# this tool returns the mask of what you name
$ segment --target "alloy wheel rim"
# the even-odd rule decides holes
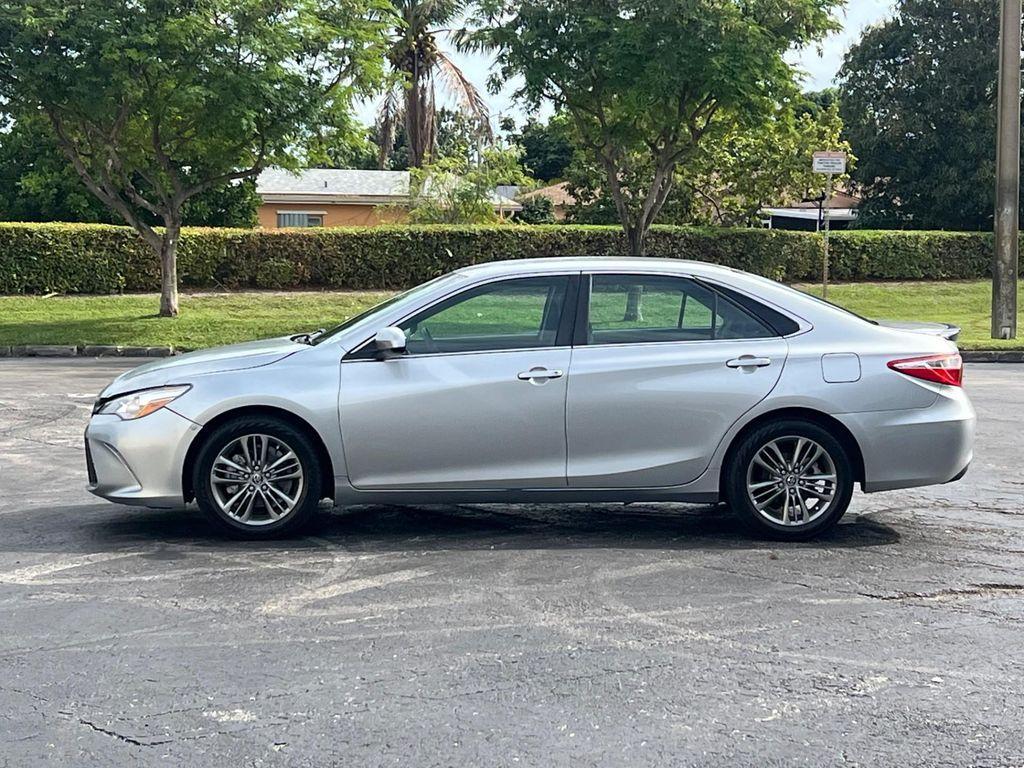
[[[805,526],[827,513],[833,505],[838,487],[838,477],[834,461],[826,449],[814,440],[800,436],[786,436],[771,440],[759,449],[748,466],[746,482],[748,498],[758,514],[773,524],[794,527]]]
[[[302,495],[304,487],[304,474],[302,465],[295,451],[281,439],[263,434],[247,434],[231,441],[216,455],[210,473],[210,483],[214,499],[222,512],[232,520],[251,526],[268,525],[282,520],[294,511]]]

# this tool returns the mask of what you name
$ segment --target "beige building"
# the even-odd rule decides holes
[[[259,212],[259,225],[266,229],[301,227],[368,226],[405,220],[409,198],[410,176],[408,172],[325,169],[305,169],[296,174],[276,167],[262,172],[257,181],[257,191],[263,200]]]
[[[257,180],[257,191],[263,200],[259,210],[259,225],[265,229],[308,227],[370,226],[388,223],[400,223],[407,219],[410,200],[410,174],[406,171],[353,170],[347,169],[305,169],[295,174],[278,168],[269,168],[261,173]],[[518,203],[494,194],[495,210],[506,216],[522,208]]]

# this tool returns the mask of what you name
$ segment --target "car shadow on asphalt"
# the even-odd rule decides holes
[[[896,529],[865,516],[848,515],[840,525],[811,542],[782,544],[755,538],[725,506],[589,504],[531,504],[525,505],[362,506],[324,512],[302,536],[263,542],[236,541],[221,534],[194,508],[175,510],[154,510],[92,505],[74,508],[32,509],[23,531],[32,535],[0,537],[0,551],[110,552],[162,544],[251,551],[322,549],[327,545],[354,552],[417,552],[440,550],[648,549],[653,550],[768,550],[779,547],[822,548],[862,548],[897,544],[901,535]],[[8,526],[20,516],[9,512],[3,516]]]

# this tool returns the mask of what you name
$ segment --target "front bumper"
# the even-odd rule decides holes
[[[974,410],[963,388],[944,387],[933,405],[927,408],[836,415],[848,427],[858,442],[864,460],[865,476],[863,488],[866,493],[941,484],[960,479],[965,473],[972,459],[976,418]]]
[[[88,491],[113,502],[152,507],[177,507],[183,505],[182,471],[187,450],[200,427],[167,407],[137,420],[126,421],[113,414],[97,414],[92,417],[85,432],[87,468],[89,472]]]

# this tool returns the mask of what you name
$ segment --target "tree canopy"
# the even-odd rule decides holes
[[[511,138],[524,150],[521,159],[525,171],[536,179],[548,182],[563,178],[573,158],[574,146],[572,140],[571,118],[564,114],[555,114],[546,123],[530,118],[520,131]]]
[[[935,229],[990,229],[993,220],[997,73],[998,69],[999,3],[988,0],[902,0],[892,18],[868,30],[848,54],[840,73],[840,106],[846,137],[861,160],[853,176],[863,189],[860,225]]]
[[[409,167],[418,168],[440,157],[445,148],[439,146],[439,111],[437,107],[437,85],[441,84],[454,98],[460,115],[471,120],[478,135],[491,139],[490,119],[486,103],[482,95],[442,46],[439,39],[467,10],[467,3],[462,0],[391,0],[397,17],[387,55],[391,71],[391,86],[378,109],[377,140],[379,148],[379,168],[388,167],[398,129],[403,129],[405,146],[405,162]]]
[[[835,104],[823,108],[818,103],[818,94],[805,94],[794,109],[785,108],[767,116],[757,125],[740,127],[701,145],[691,160],[676,171],[673,186],[658,217],[658,223],[727,226],[756,226],[760,219],[759,211],[767,205],[783,205],[815,198],[824,192],[826,178],[812,171],[811,158],[815,150],[851,150],[840,137],[841,125]],[[579,152],[567,172],[570,191],[578,203],[569,210],[569,219],[581,223],[612,223],[617,220],[614,205],[602,194],[603,174],[585,153]]]
[[[410,219],[413,223],[430,224],[480,224],[497,222],[500,217],[494,206],[495,187],[502,184],[514,185],[527,181],[519,162],[519,150],[492,147],[484,150],[478,159],[472,161],[467,154],[451,154],[421,168],[412,168],[413,196]]]
[[[176,248],[185,204],[199,194],[225,183],[254,177],[269,163],[293,168],[312,127],[325,122],[333,111],[347,109],[351,96],[376,89],[382,76],[384,28],[391,19],[391,7],[376,0],[79,0],[70,4],[61,0],[0,0],[0,96],[14,114],[44,116],[58,144],[90,192],[140,233],[160,258],[162,277],[161,315],[177,314]],[[146,217],[156,218],[164,227],[157,231]]]
[[[842,4],[840,0],[481,0],[471,43],[497,50],[499,66],[492,85],[521,78],[518,97],[533,105],[546,98],[571,116],[577,140],[604,174],[604,186],[628,238],[632,253],[643,254],[644,237],[669,197],[679,167],[693,162],[702,141],[725,135],[740,126],[755,126],[764,116],[789,105],[797,94],[795,73],[784,57],[789,50],[815,41],[837,26],[830,12]]]
[[[57,144],[47,121],[37,113],[13,121],[0,135],[0,220],[15,221],[59,221],[97,223],[119,223],[121,219],[88,190]],[[260,200],[253,180],[243,180],[215,186],[190,198],[182,208],[182,221],[185,226],[250,227],[256,226]],[[147,210],[138,213],[148,223],[155,226],[161,222]]]

